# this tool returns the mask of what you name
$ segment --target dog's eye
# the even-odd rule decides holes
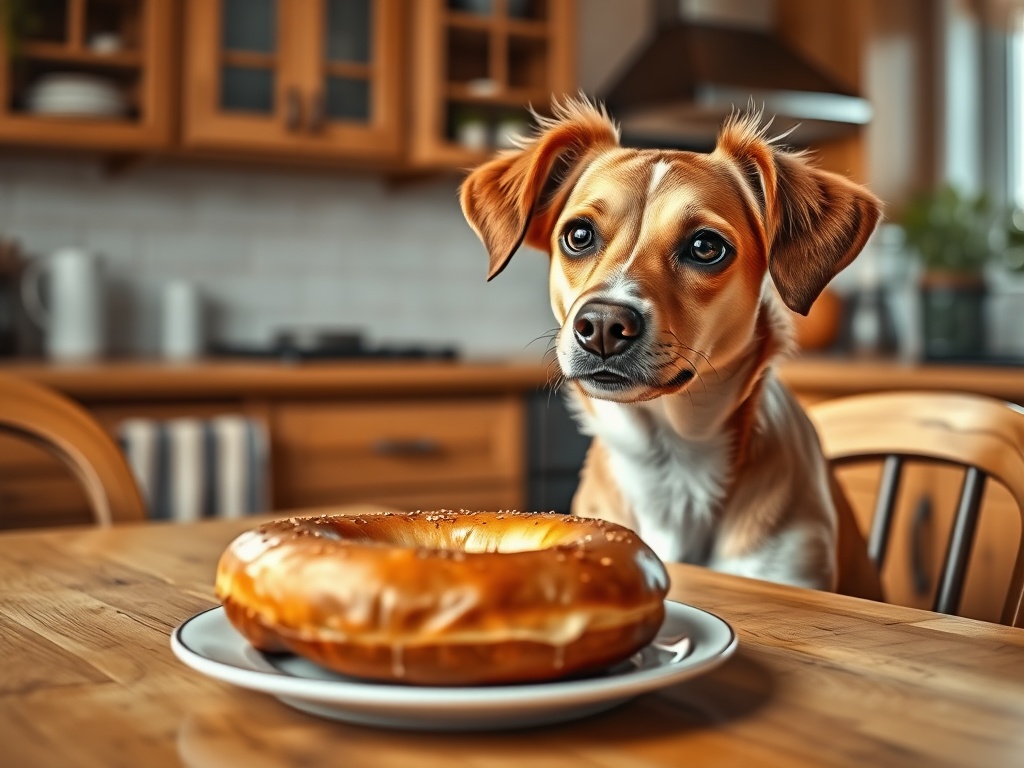
[[[593,226],[587,221],[578,220],[569,223],[563,233],[562,240],[564,249],[568,255],[580,255],[592,247],[596,239]]]
[[[723,260],[730,253],[730,246],[722,236],[710,230],[699,230],[690,240],[684,251],[684,257],[692,261],[705,265],[715,264]]]

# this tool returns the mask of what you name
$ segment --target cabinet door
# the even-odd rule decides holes
[[[273,149],[288,145],[302,129],[302,95],[295,63],[301,45],[298,8],[309,0],[188,0],[184,44],[184,144],[191,148],[233,151],[249,149]]]
[[[0,33],[0,144],[89,149],[119,154],[166,148],[170,142],[173,99],[171,80],[174,11],[173,0],[34,0],[18,2],[0,0],[0,24],[7,34]],[[16,40],[16,51],[8,48]],[[11,16],[5,21],[5,7]]]
[[[184,142],[188,149],[232,154],[259,152],[264,155],[312,160],[328,157],[346,159],[358,164],[397,156],[399,149],[398,122],[399,0],[189,0],[185,40],[185,109]]]
[[[495,149],[510,147],[510,135],[528,133],[532,122],[529,106],[544,114],[549,112],[551,98],[575,94],[575,0],[418,0],[412,4],[411,39],[416,65],[411,71],[411,114],[409,144],[411,164],[422,169],[466,168],[486,159]]]
[[[399,122],[400,20],[397,0],[309,0],[306,5],[310,15],[305,27],[311,31],[307,46],[303,50],[303,92],[307,118],[304,128],[307,142],[314,151],[342,156],[363,157],[396,157],[400,150]]]

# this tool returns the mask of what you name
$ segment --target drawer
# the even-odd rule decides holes
[[[277,502],[282,507],[310,498],[364,499],[371,490],[380,498],[408,499],[410,494],[431,489],[521,485],[524,477],[523,406],[519,397],[450,400],[376,401],[353,403],[299,403],[282,405],[273,412],[273,445]]]

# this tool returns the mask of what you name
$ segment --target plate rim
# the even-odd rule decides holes
[[[525,684],[476,686],[406,686],[357,681],[340,681],[295,677],[279,671],[249,669],[207,657],[187,645],[180,635],[190,623],[209,613],[224,610],[222,604],[200,611],[181,622],[170,635],[171,648],[177,658],[188,667],[214,679],[277,697],[289,697],[326,703],[339,707],[387,707],[404,708],[429,706],[436,712],[437,708],[449,709],[468,706],[479,707],[499,706],[505,709],[542,706],[548,708],[570,706],[596,699],[625,699],[707,673],[731,658],[739,644],[737,633],[729,623],[716,614],[681,601],[665,599],[667,612],[671,603],[684,610],[703,614],[726,630],[729,640],[710,657],[694,664],[680,662],[611,677],[598,677]]]

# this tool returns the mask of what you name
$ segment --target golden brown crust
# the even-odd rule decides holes
[[[548,679],[597,669],[629,656],[654,638],[663,617],[668,578],[661,562],[634,533],[609,522],[546,513],[443,512],[293,518],[272,522],[239,536],[224,553],[218,566],[217,592],[233,625],[261,650],[290,650],[342,673],[384,680],[441,685],[511,682]]]

